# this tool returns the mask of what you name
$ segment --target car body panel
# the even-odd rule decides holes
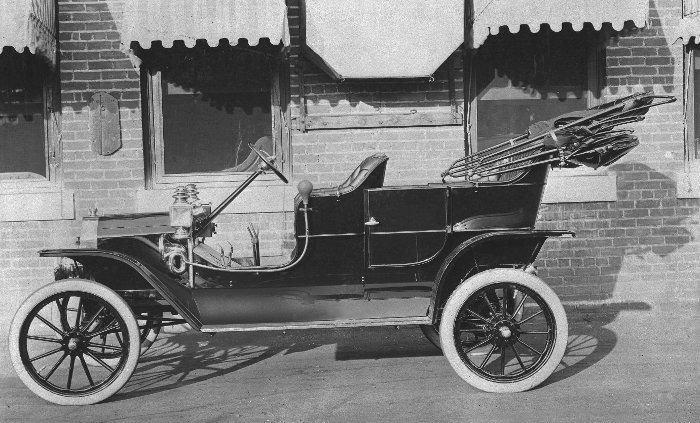
[[[547,236],[562,236],[564,232],[533,231],[533,227],[547,172],[546,165],[528,171],[510,185],[479,185],[462,183],[415,186],[381,187],[381,180],[371,175],[362,185],[312,191],[309,203],[309,234],[306,238],[304,208],[299,197],[295,202],[295,226],[297,246],[292,255],[293,266],[263,270],[240,268],[234,270],[211,265],[197,267],[192,276],[173,274],[163,260],[157,244],[157,236],[174,232],[165,213],[101,216],[86,219],[86,228],[97,228],[97,247],[65,250],[45,250],[40,255],[47,257],[68,257],[82,264],[100,282],[124,292],[150,286],[196,329],[210,331],[270,328],[429,323],[435,318],[442,296],[467,274],[493,267],[524,267],[531,265]],[[375,160],[382,173],[386,160]]]

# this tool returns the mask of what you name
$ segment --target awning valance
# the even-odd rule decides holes
[[[680,38],[683,44],[689,44],[692,40],[695,44],[700,43],[700,14],[693,14],[695,15],[686,16],[682,18],[677,28],[677,32],[675,38],[674,36],[674,41]]]
[[[303,0],[305,25],[305,55],[336,78],[404,78],[429,76],[463,43],[465,32],[465,0],[405,0],[399,3],[373,0]],[[621,29],[626,21],[633,21],[638,28],[646,25],[649,12],[649,0],[467,0],[466,4],[473,8],[474,26],[468,29],[468,47],[478,48],[490,34],[497,34],[502,26],[507,26],[510,32],[517,33],[523,23],[533,32],[538,32],[542,24],[548,24],[553,31],[561,31],[563,22],[571,23],[574,30],[581,30],[587,21],[599,30],[604,22],[611,23],[614,29]]]
[[[462,43],[464,31],[464,0],[404,0],[400,2],[369,0],[305,0],[305,54],[318,63],[337,78],[402,78],[430,76]]]
[[[174,40],[181,40],[189,47],[193,47],[198,39],[205,40],[209,46],[218,46],[220,39],[227,39],[231,45],[236,45],[239,39],[246,39],[250,45],[257,45],[261,38],[268,38],[272,44],[289,46],[289,32],[287,18],[287,10],[284,0],[128,0],[125,2],[121,36],[122,44],[126,50],[132,41],[138,42],[142,48],[150,48],[152,41],[161,41],[164,47],[171,47]]]
[[[596,30],[600,29],[603,23],[610,23],[614,29],[620,30],[626,21],[633,21],[637,27],[643,27],[647,23],[649,12],[649,0],[487,0],[473,0],[474,7],[473,42],[473,48],[478,48],[490,34],[498,34],[500,27],[507,26],[510,33],[517,33],[522,25],[528,25],[531,32],[537,32],[542,24],[548,24],[551,29],[556,32],[561,31],[562,23],[569,22],[575,31],[581,30],[586,22],[591,23]]]
[[[56,27],[55,0],[0,0],[0,50],[5,46],[10,46],[20,53],[27,46],[32,53],[39,53],[46,56],[54,64],[56,57]]]

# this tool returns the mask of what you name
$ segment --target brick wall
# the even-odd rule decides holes
[[[95,204],[102,213],[135,211],[135,192],[145,187],[139,76],[121,50],[118,28],[122,10],[122,0],[82,1],[59,0],[63,153],[62,157],[63,189],[75,191],[76,221],[0,223],[0,279],[7,294],[0,298],[0,333],[5,333],[15,309],[30,292],[51,280],[55,259],[37,259],[37,249],[70,246],[79,232],[79,219]],[[680,102],[651,112],[646,122],[634,126],[643,144],[610,171],[617,175],[618,202],[542,205],[539,228],[576,229],[578,237],[572,240],[553,240],[546,243],[539,261],[542,276],[566,300],[659,301],[700,298],[697,280],[700,275],[698,238],[700,201],[676,199],[677,173],[683,170],[683,116]],[[464,152],[462,126],[407,128],[379,128],[293,132],[292,137],[292,179],[308,178],[318,187],[339,184],[365,156],[379,151],[390,155],[386,183],[392,185],[437,182],[440,172]],[[435,82],[369,83],[336,82],[307,62],[303,93],[296,68],[299,52],[299,0],[289,0],[289,15],[293,44],[291,51],[291,112],[294,119],[300,117],[300,101],[304,97],[309,113],[353,113],[378,107],[388,109],[406,107],[424,110],[447,108],[446,63],[436,73]],[[607,40],[606,96],[612,98],[643,89],[682,97],[682,46],[672,44],[670,37],[680,15],[680,0],[653,0],[650,26],[642,30],[627,30]],[[88,101],[98,91],[106,91],[119,100],[122,148],[113,155],[104,157],[92,153],[88,128]],[[250,221],[262,228],[263,254],[274,255],[281,252],[279,238],[288,239],[291,229],[289,214],[271,213],[260,215],[230,215],[221,221],[220,232],[232,234],[226,239],[217,236],[216,243],[234,240],[235,249],[247,253],[249,248],[244,226]],[[462,78],[457,59],[455,71],[456,98],[461,104]]]
[[[120,51],[120,36],[118,29],[122,11],[122,1],[59,1],[60,42],[60,72],[63,121],[63,175],[65,188],[75,190],[77,215],[85,215],[87,209],[96,205],[104,213],[127,212],[132,211],[134,190],[144,186],[143,141],[141,127],[140,88],[139,75],[126,55]],[[110,93],[119,103],[122,148],[111,156],[99,156],[91,151],[88,105],[92,96],[99,91]]]
[[[556,205],[545,205],[541,208],[539,226],[543,228],[569,228],[577,231],[577,239],[561,241],[548,241],[540,257],[541,274],[564,299],[574,300],[651,301],[696,300],[700,297],[700,288],[697,283],[700,272],[700,245],[698,241],[698,219],[700,200],[677,200],[677,174],[684,171],[683,102],[673,104],[651,110],[644,122],[633,126],[642,144],[619,163],[609,169],[617,175],[617,202]],[[673,43],[673,30],[680,17],[681,0],[651,0],[650,25],[641,30],[626,30],[611,37],[606,45],[606,93],[608,97],[625,95],[643,90],[673,95],[681,101],[683,86],[683,47]]]

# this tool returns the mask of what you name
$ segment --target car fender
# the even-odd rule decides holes
[[[430,306],[429,314],[435,323],[439,314],[435,312],[446,299],[452,291],[464,278],[489,268],[502,267],[517,267],[524,268],[534,262],[544,242],[551,237],[573,237],[574,233],[570,231],[556,231],[515,230],[484,233],[473,237],[456,246],[443,261],[436,275]]]
[[[63,257],[71,259],[89,268],[99,263],[100,265],[125,266],[136,272],[143,281],[155,289],[193,328],[198,329],[202,326],[199,317],[199,312],[189,289],[181,284],[161,266],[157,266],[156,263],[149,263],[145,260],[140,260],[126,253],[101,249],[77,248],[75,249],[63,249],[43,250],[38,253],[42,257]],[[97,281],[116,290],[113,284],[100,282],[99,277]]]

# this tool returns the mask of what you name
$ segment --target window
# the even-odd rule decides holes
[[[270,154],[282,157],[282,135],[280,122],[283,118],[280,106],[279,71],[280,62],[274,55],[250,49],[242,49],[223,44],[214,48],[199,44],[193,48],[187,48],[180,42],[169,49],[153,47],[143,62],[146,67],[147,107],[150,114],[150,130],[148,154],[150,167],[150,184],[177,183],[184,181],[202,182],[231,181],[248,172],[256,165],[255,157],[247,144],[253,144]]]
[[[46,57],[32,54],[26,51],[19,53],[9,47],[5,47],[0,54],[0,184],[38,184],[55,179],[53,166],[56,148],[52,141],[56,123],[55,118],[51,112],[53,95],[53,73]]]
[[[700,198],[700,50],[694,44],[689,44],[685,52],[684,75],[685,80],[684,103],[685,163],[683,172],[678,177],[677,198]]]
[[[686,112],[688,121],[686,126],[687,134],[687,160],[693,162],[700,158],[700,50],[692,47],[688,53],[689,57],[688,75],[689,83],[688,97],[686,100],[687,110]]]
[[[569,24],[565,24],[561,32],[553,32],[544,28],[533,34],[524,26],[516,35],[503,30],[496,36],[490,36],[474,57],[472,86],[474,90],[472,104],[472,133],[477,143],[471,147],[477,151],[484,149],[524,133],[532,123],[548,119],[567,112],[584,109],[594,105],[599,97],[598,80],[599,59],[596,48],[594,32],[588,24],[581,32],[574,32]]]

